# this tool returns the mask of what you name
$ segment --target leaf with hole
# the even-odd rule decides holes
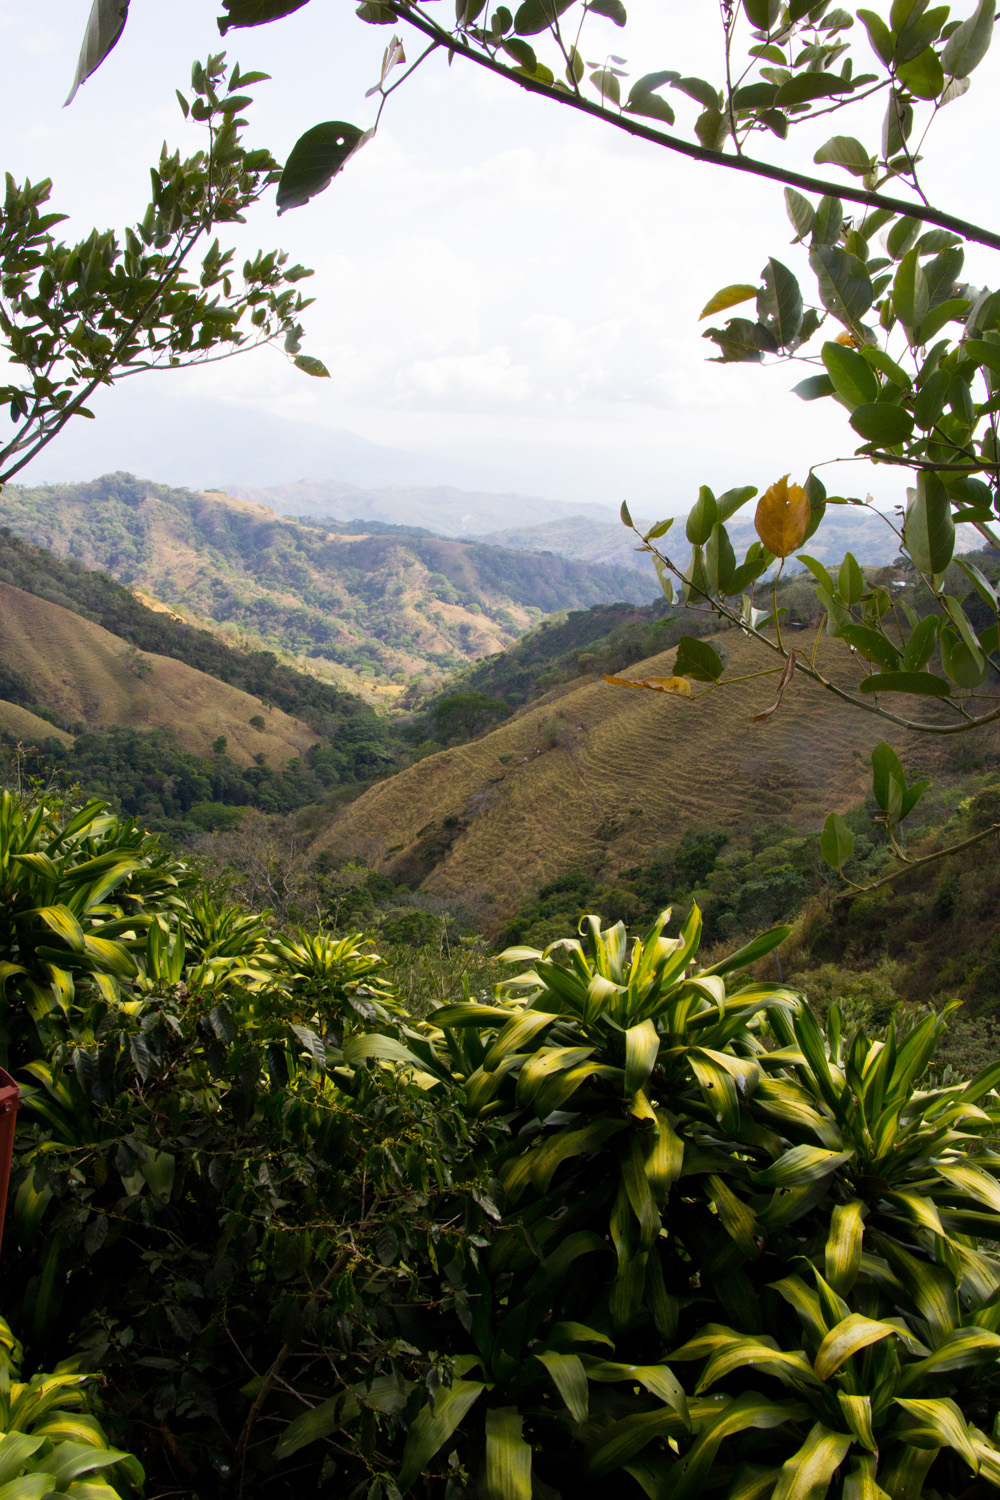
[[[327,188],[335,175],[341,171],[349,159],[370,139],[372,131],[364,132],[360,128],[342,121],[326,121],[312,128],[300,137],[293,148],[282,172],[277,191],[277,207],[280,214],[292,208],[302,206]]]

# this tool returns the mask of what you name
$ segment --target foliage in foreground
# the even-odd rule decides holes
[[[589,917],[578,940],[507,955],[526,968],[503,986],[412,1020],[360,939],[278,934],[262,916],[217,906],[148,836],[90,806],[72,818],[5,799],[1,807],[5,1046],[26,1090],[5,1256],[5,1307],[41,1363],[70,1347],[106,1377],[108,1427],[147,1467],[150,1493],[298,1495],[319,1487],[378,1500],[398,1493],[505,1500],[628,1493],[663,1500],[707,1490],[724,1500],[939,1496],[1000,1483],[994,1427],[1000,1325],[1000,1160],[990,1148],[1000,1120],[1000,1064],[967,1083],[929,1072],[947,1013],[847,1039],[834,1005],[826,1032],[791,990],[737,977],[784,938],[779,928],[714,966],[698,967],[700,916],[694,907],[678,937],[664,936],[665,913],[641,943]]]

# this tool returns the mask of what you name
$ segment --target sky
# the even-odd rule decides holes
[[[312,381],[269,349],[204,370],[145,376],[147,398],[162,403],[199,398],[353,433],[377,444],[423,454],[441,482],[452,482],[462,459],[488,457],[497,487],[617,507],[623,498],[645,516],[689,509],[700,485],[766,484],[849,450],[844,412],[832,402],[802,403],[789,389],[810,370],[787,364],[768,369],[713,364],[698,323],[700,308],[720,286],[755,281],[770,253],[799,270],[808,297],[811,282],[784,215],[781,186],[692,163],[519,91],[467,65],[434,57],[392,96],[376,135],[320,198],[277,219],[272,202],[260,206],[241,233],[240,250],[281,246],[314,270],[305,350],[325,361],[332,378]],[[182,122],[172,90],[187,83],[191,60],[226,45],[230,58],[273,75],[257,88],[248,137],[284,159],[301,132],[325,118],[372,124],[377,100],[366,100],[390,32],[358,22],[351,0],[316,0],[284,21],[218,38],[213,0],[134,0],[124,36],[105,64],[64,110],[91,0],[0,0],[0,45],[4,56],[3,167],[17,177],[53,177],[53,206],[71,214],[67,234],[140,218],[161,140],[194,149],[199,132]],[[636,0],[627,32],[596,18],[586,58],[626,52],[633,75],[663,66],[714,78],[717,11],[711,0]],[[989,56],[968,97],[942,113],[926,174],[933,200],[972,218],[983,215],[983,144],[996,139],[997,57]],[[856,464],[823,471],[831,493],[872,494],[884,506],[901,500],[900,476]],[[812,171],[812,151],[832,129],[827,121],[777,157]],[[114,392],[98,409],[110,468],[114,466]],[[55,475],[56,445],[24,475],[35,483]],[[672,93],[687,135],[699,108]],[[985,251],[966,273],[1000,280]],[[411,59],[420,49],[403,33]]]

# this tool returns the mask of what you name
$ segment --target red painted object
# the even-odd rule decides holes
[[[19,1097],[19,1090],[17,1085],[7,1072],[0,1068],[0,1244],[2,1244],[3,1229],[13,1148],[14,1134]]]

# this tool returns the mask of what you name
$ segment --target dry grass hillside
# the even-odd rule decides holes
[[[690,825],[705,822],[732,827],[759,818],[782,818],[803,832],[818,826],[829,810],[843,811],[863,799],[870,777],[866,756],[881,739],[890,739],[906,765],[932,774],[949,741],[907,732],[849,706],[800,677],[794,681],[781,709],[762,724],[751,720],[775,699],[775,675],[691,700],[585,680],[557,689],[480,740],[436,754],[374,788],[337,814],[315,844],[338,858],[357,857],[403,879],[494,933],[527,894],[573,867],[608,876],[646,860],[658,849],[675,845]],[[732,676],[772,665],[761,649],[733,630],[726,635]],[[633,679],[671,675],[673,650],[639,663],[624,674]],[[840,644],[824,638],[819,664],[841,675],[854,669]]]
[[[37,742],[51,736],[66,746],[73,742],[73,736],[20,705],[0,699],[0,729],[18,740]]]
[[[318,739],[307,727],[277,709],[266,710],[258,699],[169,657],[153,654],[140,657],[118,637],[73,612],[6,584],[0,584],[0,659],[16,671],[27,674],[37,700],[72,722],[80,721],[90,729],[122,724],[141,729],[171,729],[182,747],[205,756],[218,736],[226,736],[228,753],[239,765],[249,765],[261,751],[273,766],[284,766],[292,757],[304,754]],[[263,731],[252,727],[248,721],[259,714],[266,721]],[[28,735],[27,727],[10,724],[12,732]],[[144,662],[153,670],[140,670]]]

